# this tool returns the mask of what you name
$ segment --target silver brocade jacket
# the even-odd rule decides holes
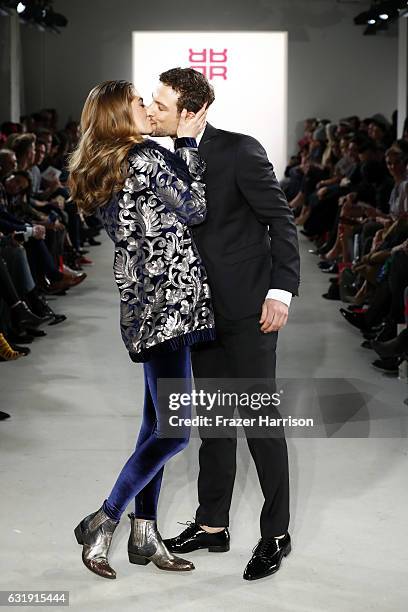
[[[120,324],[122,337],[132,360],[136,362],[146,361],[158,352],[172,351],[180,347],[214,339],[214,319],[207,276],[188,226],[201,223],[206,217],[205,187],[201,178],[206,166],[199,156],[195,139],[176,139],[174,154],[150,139],[134,146],[128,155],[129,171],[123,189],[105,206],[100,208],[101,217],[107,232],[115,245],[114,274],[120,295]]]

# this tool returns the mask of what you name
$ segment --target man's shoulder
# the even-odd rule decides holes
[[[225,130],[217,128],[217,136],[223,140],[223,142],[230,144],[233,146],[241,148],[249,148],[253,147],[257,148],[261,146],[260,142],[254,137],[248,134],[237,132]]]

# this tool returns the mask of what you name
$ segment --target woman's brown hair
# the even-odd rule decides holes
[[[107,81],[93,88],[86,99],[81,117],[81,137],[78,145],[69,158],[69,175],[68,184],[70,191],[70,197],[85,214],[92,214],[99,207],[107,203],[115,192],[120,191],[126,179],[127,173],[126,159],[131,146],[144,140],[134,125],[131,104],[136,95],[133,85],[126,81]]]

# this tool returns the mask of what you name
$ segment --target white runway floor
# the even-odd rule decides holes
[[[1,408],[13,416],[0,424],[0,590],[67,590],[70,594],[70,609],[81,612],[190,611],[363,612],[405,612],[408,608],[408,475],[407,420],[399,415],[408,413],[403,401],[408,395],[408,384],[385,376],[372,368],[373,352],[360,347],[361,336],[338,315],[339,302],[327,302],[321,298],[329,279],[316,270],[316,257],[308,253],[309,243],[302,237],[302,297],[293,299],[288,326],[280,334],[278,348],[278,376],[306,378],[320,377],[358,379],[375,390],[369,404],[384,416],[362,427],[362,438],[288,438],[291,475],[291,526],[293,549],[276,575],[253,583],[242,580],[242,572],[259,537],[258,518],[262,500],[255,472],[245,442],[240,439],[237,477],[231,515],[231,552],[222,555],[199,551],[186,556],[194,561],[196,571],[179,575],[157,570],[152,563],[145,567],[128,564],[126,551],[129,521],[125,513],[114,538],[110,559],[119,577],[110,582],[92,574],[82,564],[73,529],[80,519],[98,508],[111,489],[121,467],[134,447],[142,405],[142,368],[129,360],[118,331],[118,294],[112,278],[112,245],[105,236],[101,247],[93,248],[90,255],[95,261],[85,282],[51,304],[69,316],[65,323],[45,329],[49,335],[32,345],[32,355],[15,363],[0,363]],[[195,511],[198,439],[194,437],[186,450],[172,460],[166,467],[159,511],[159,529],[165,538],[177,534],[182,527],[177,521],[191,520]],[[384,418],[388,412],[397,415],[393,421]]]

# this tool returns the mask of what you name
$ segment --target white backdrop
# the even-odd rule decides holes
[[[151,99],[151,95],[158,83],[158,75],[165,70],[176,66],[186,67],[190,66],[206,74],[214,88],[216,99],[209,111],[208,119],[215,127],[250,134],[261,142],[274,166],[277,177],[282,179],[287,160],[286,140],[287,133],[287,32],[157,32],[135,31],[133,35],[133,81],[147,104]]]

